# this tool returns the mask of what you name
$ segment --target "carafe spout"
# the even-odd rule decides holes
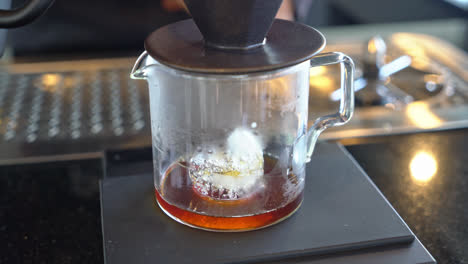
[[[150,57],[146,51],[145,50],[138,58],[134,65],[132,70],[130,76],[133,79],[145,79],[148,77],[147,72],[148,72],[148,68],[152,66],[154,64],[151,60],[155,61]]]

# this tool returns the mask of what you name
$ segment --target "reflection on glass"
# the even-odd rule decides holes
[[[330,92],[336,89],[334,79],[328,76],[311,76],[309,82],[311,86],[321,91],[326,92]],[[339,90],[340,92],[342,91],[340,90]]]
[[[406,112],[409,119],[417,126],[421,128],[431,128],[436,127],[440,125],[442,121],[431,111],[426,103],[422,102],[415,102],[409,105],[408,104],[407,110]]]
[[[326,66],[319,66],[315,67],[311,67],[309,71],[310,76],[316,76],[323,75],[328,72],[327,71],[327,70]]]
[[[410,167],[411,177],[417,182],[424,182],[422,183],[428,182],[432,179],[437,171],[438,165],[436,160],[433,155],[429,153],[424,151],[419,151],[421,152],[416,153],[412,159],[409,166]]]
[[[366,87],[367,85],[367,80],[364,78],[359,78],[354,81],[354,91],[356,92]],[[337,101],[341,100],[341,89],[338,89],[331,93],[330,98],[333,101]]]
[[[270,80],[266,81],[267,86],[265,87],[268,87],[269,95],[269,96],[273,98],[277,97],[286,96],[288,93],[288,86],[289,88],[287,81],[284,79],[273,79],[275,80]]]

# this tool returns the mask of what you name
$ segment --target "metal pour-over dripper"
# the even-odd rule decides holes
[[[173,68],[193,72],[223,74],[242,74],[254,72],[268,71],[294,65],[307,60],[322,50],[325,45],[325,40],[321,33],[308,26],[284,20],[273,20],[283,0],[185,0],[186,5],[193,18],[163,27],[153,32],[145,41],[145,48],[149,55],[161,63]]]

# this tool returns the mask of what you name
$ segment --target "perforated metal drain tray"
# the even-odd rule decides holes
[[[149,106],[146,82],[131,80],[128,75],[134,59],[127,59],[97,60],[7,65],[0,74],[0,164],[83,158],[99,157],[104,149],[124,147],[128,148],[150,145]]]

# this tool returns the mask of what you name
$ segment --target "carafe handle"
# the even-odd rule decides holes
[[[355,68],[353,60],[345,54],[338,52],[331,52],[317,55],[310,60],[311,67],[322,66],[337,64],[341,64],[341,92],[340,107],[338,112],[333,114],[320,117],[316,119],[314,123],[307,133],[307,150],[306,161],[309,162],[313,153],[316,142],[321,132],[330,127],[338,126],[346,124],[352,116],[354,109],[354,72]]]

